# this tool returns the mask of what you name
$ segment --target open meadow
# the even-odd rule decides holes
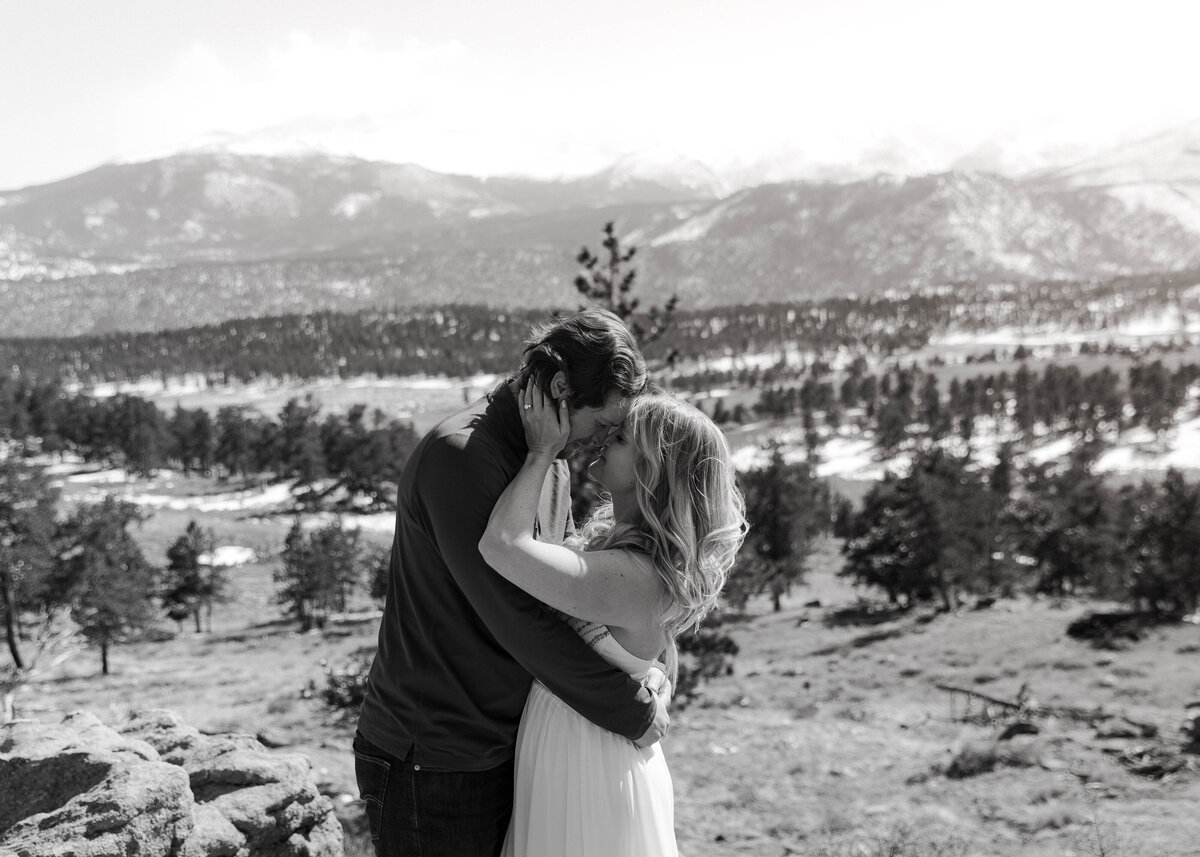
[[[1166,776],[1139,776],[1130,765],[1163,758],[1155,748],[1179,749],[1185,704],[1200,700],[1200,625],[1186,623],[1152,629],[1140,641],[1102,650],[1066,636],[1067,623],[1102,604],[1022,598],[952,613],[866,609],[863,593],[838,578],[840,542],[826,540],[811,559],[809,573],[774,613],[768,600],[756,600],[722,627],[740,647],[729,674],[703,685],[701,696],[676,713],[666,747],[675,780],[678,837],[684,855],[912,855],[1175,857],[1200,854],[1200,766],[1195,755]],[[324,709],[304,691],[353,653],[374,646],[378,607],[360,593],[351,610],[320,630],[303,633],[281,616],[272,576],[291,516],[248,502],[230,503],[230,487],[205,480],[159,477],[151,483],[120,486],[68,480],[63,488],[66,505],[113,488],[159,498],[136,536],[154,562],[192,518],[214,531],[218,546],[247,548],[248,562],[230,569],[233,598],[214,612],[211,634],[162,620],[162,640],[119,646],[111,652],[112,674],[101,676],[98,652],[85,650],[33,680],[15,696],[16,716],[51,720],[84,708],[113,723],[137,708],[170,708],[203,731],[250,731],[271,744],[306,754],[349,828],[348,854],[366,854],[349,748],[354,722]],[[1021,718],[1038,732],[995,740],[1013,717],[937,687],[953,686],[1028,706]],[[1123,715],[1134,723],[1157,726],[1157,737],[1097,738],[1101,715]],[[392,531],[369,515],[363,538],[383,546]],[[1090,717],[1034,715],[1038,709],[1086,709]]]
[[[839,578],[841,541],[825,538],[809,561],[807,574],[773,612],[769,598],[751,599],[744,613],[726,616],[722,628],[740,648],[729,673],[702,685],[699,697],[677,708],[666,747],[675,781],[678,837],[684,857],[733,854],[826,857],[1054,857],[1197,857],[1200,849],[1200,755],[1180,753],[1187,705],[1200,701],[1200,623],[1160,626],[1104,649],[1067,637],[1067,626],[1082,615],[1118,606],[1080,599],[1004,598],[983,609],[889,611],[873,594]],[[224,481],[163,470],[149,478],[68,459],[51,465],[64,511],[112,493],[137,505],[147,518],[133,533],[150,562],[163,565],[167,548],[193,520],[213,532],[218,554],[230,558],[231,599],[214,610],[211,633],[161,619],[151,638],[111,650],[111,675],[101,676],[99,652],[86,649],[36,676],[15,694],[15,715],[50,721],[82,708],[113,724],[137,708],[169,708],[202,731],[247,731],[276,747],[305,754],[347,828],[347,854],[369,855],[349,751],[354,717],[325,709],[314,695],[332,671],[375,646],[379,607],[361,588],[325,628],[304,633],[283,614],[274,580],[286,534],[296,518],[294,491],[285,483]],[[359,379],[214,386],[185,379],[93,394],[143,394],[165,411],[241,404],[273,415],[290,399],[312,395],[324,413],[338,413],[363,400],[423,432],[487,388],[493,379]],[[1098,464],[1112,480],[1158,478],[1169,465],[1200,472],[1200,414],[1194,389],[1171,429],[1159,437],[1135,428],[1102,454]],[[905,453],[883,456],[869,431],[847,425],[824,432],[815,472],[856,504],[886,469],[904,469]],[[781,440],[790,455],[803,456],[804,433],[799,416],[725,427],[740,467],[756,466],[768,440]],[[393,538],[392,512],[345,515],[367,544],[383,549]],[[1032,440],[1025,453],[1040,462],[1068,454],[1070,439],[1048,435]],[[1016,364],[967,364],[957,360],[932,371],[959,377],[1015,368]],[[979,421],[971,453],[986,462],[1000,439],[985,419]],[[747,388],[694,395],[703,408],[717,396],[752,407],[759,392]],[[1091,356],[1086,371],[1108,364],[1123,375],[1130,361],[1120,356]],[[306,528],[332,521],[329,512],[299,515]],[[1046,354],[1029,361],[1035,370],[1055,360]],[[1170,357],[1195,362],[1194,348]]]

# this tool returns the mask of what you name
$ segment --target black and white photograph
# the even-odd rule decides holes
[[[1200,5],[1186,0],[607,0],[243,0],[0,0],[0,857],[1200,857]]]

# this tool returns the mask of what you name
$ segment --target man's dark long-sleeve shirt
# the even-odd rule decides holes
[[[481,558],[477,547],[497,499],[525,461],[527,448],[514,394],[504,384],[491,396],[439,425],[423,438],[404,468],[399,487],[397,519],[387,599],[358,728],[368,740],[400,759],[412,752],[413,762],[432,769],[461,771],[488,770],[512,757],[521,713],[534,675],[577,712],[605,729],[635,739],[647,730],[655,714],[652,695],[626,674],[608,664],[548,608],[498,575]]]

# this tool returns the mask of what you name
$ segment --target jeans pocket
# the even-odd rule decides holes
[[[372,842],[378,842],[381,835],[383,812],[391,769],[391,763],[386,759],[363,752],[356,748],[354,752],[356,778],[360,794],[367,816]]]

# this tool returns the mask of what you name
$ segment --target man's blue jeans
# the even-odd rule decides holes
[[[409,759],[397,759],[356,733],[353,744],[357,783],[364,802],[377,857],[499,857],[512,811],[514,766],[512,761],[490,770],[479,772],[447,772],[423,770]]]

